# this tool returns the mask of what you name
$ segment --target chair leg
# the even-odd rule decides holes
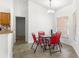
[[[44,45],[43,47],[43,53],[45,50]]]
[[[50,55],[52,55],[51,52],[51,48],[49,44],[49,49]]]
[[[34,43],[34,42],[33,43],[31,47],[32,50]]]
[[[43,53],[46,49],[46,45],[44,45],[43,48]]]
[[[53,45],[52,49],[53,47],[53,51],[55,49],[55,45]]]
[[[39,45],[40,44],[37,44],[35,51],[34,49],[34,54],[36,52],[37,48]]]
[[[56,49],[58,50],[58,45],[56,45]]]
[[[43,49],[43,53],[44,51],[44,45],[42,47]]]
[[[59,41],[59,45],[62,47],[61,41],[60,43]]]
[[[61,45],[59,43],[59,47],[61,53]]]

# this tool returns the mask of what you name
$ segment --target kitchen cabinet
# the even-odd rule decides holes
[[[0,12],[0,24],[3,25],[10,25],[10,13]]]
[[[13,56],[13,33],[3,33],[5,34],[0,34],[0,58],[12,58]]]
[[[1,17],[2,17],[0,12],[0,25],[2,21]]]

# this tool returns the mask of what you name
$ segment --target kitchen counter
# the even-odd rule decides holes
[[[0,34],[8,34],[14,32],[10,30],[2,30],[1,29]]]
[[[13,31],[9,30],[3,30],[1,31],[0,32],[0,48],[1,46],[0,51],[0,58],[12,58],[13,56],[13,49],[12,51],[13,47]]]

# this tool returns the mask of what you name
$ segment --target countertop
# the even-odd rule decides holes
[[[0,34],[6,34],[13,33],[13,31],[9,30],[2,30],[1,29]]]

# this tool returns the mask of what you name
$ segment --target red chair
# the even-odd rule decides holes
[[[57,44],[60,50],[59,50],[61,53],[61,47],[60,42],[61,32],[57,32],[53,35],[52,36],[50,39],[49,44],[49,50],[51,55],[51,47],[53,44],[53,47],[57,46]]]
[[[36,44],[37,45],[34,51],[35,54],[36,51],[38,46],[40,45],[41,47],[42,41],[41,43],[42,38],[39,39],[41,40],[37,40],[37,39],[34,33],[32,33],[33,41],[34,41],[31,47],[32,50],[34,44]]]
[[[44,44],[43,43],[42,35],[43,37],[45,34],[45,32],[41,31],[42,32],[38,32],[39,40],[40,45]]]
[[[35,35],[36,34],[32,33],[33,41],[34,41],[32,45],[31,48],[33,48],[33,45],[36,44],[37,44],[37,40]]]
[[[47,38],[43,38],[41,37],[45,35],[45,32],[41,31],[42,32],[38,32],[39,40],[41,47],[43,47],[43,53],[46,49],[46,48],[48,40]],[[43,39],[44,39],[44,40],[43,41]]]

